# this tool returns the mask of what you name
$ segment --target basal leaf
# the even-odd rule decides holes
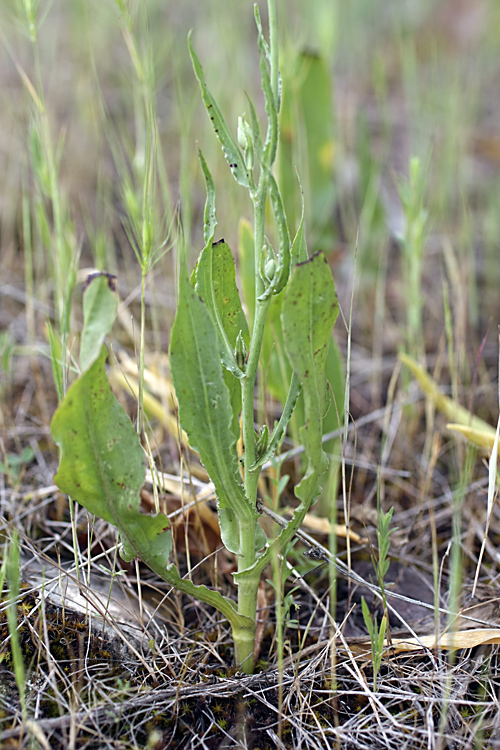
[[[211,120],[216,134],[221,144],[223,151],[232,173],[239,184],[247,188],[250,186],[249,175],[245,165],[244,159],[236,141],[232,135],[228,127],[224,117],[216,101],[209,90],[205,82],[202,67],[191,43],[191,35],[188,36],[188,45],[194,71],[200,87],[203,100],[209,116]]]
[[[81,338],[80,351],[80,366],[81,372],[87,371],[100,356],[105,337],[110,333],[115,319],[118,303],[114,276],[103,273],[89,275],[84,286],[83,297],[83,310],[84,324]]]
[[[171,536],[167,529],[168,519],[162,513],[155,516],[140,513],[140,491],[145,476],[144,453],[132,424],[111,391],[104,367],[107,352],[103,346],[100,356],[92,366],[72,384],[52,421],[51,430],[54,439],[61,449],[61,463],[54,480],[62,491],[70,495],[91,512],[116,526],[120,533],[123,559],[130,560],[137,556],[170,585],[187,594],[215,607],[227,617],[233,628],[254,628],[253,621],[237,612],[233,602],[219,593],[181,578],[175,566],[168,562],[171,545]]]
[[[231,427],[233,417],[228,390],[223,380],[216,331],[207,306],[192,288],[186,275],[182,273],[179,284],[179,304],[171,335],[170,352],[170,365],[179,405],[179,416],[181,424],[188,434],[191,446],[197,451],[214,484],[220,509],[226,512],[220,517],[223,540],[227,548],[235,553],[239,551],[239,539],[235,538],[235,518],[248,521],[258,515],[245,495],[239,472],[239,467],[234,434]],[[262,530],[258,524],[259,546],[262,541]]]
[[[130,559],[137,555],[150,564],[150,560],[164,569],[167,564],[171,546],[171,537],[167,531],[168,519],[162,513],[156,516],[143,514],[140,510],[140,491],[145,477],[144,453],[133,425],[112,392],[105,371],[106,350],[103,346],[100,355],[93,365],[72,384],[52,420],[51,428],[53,439],[61,449],[61,459],[55,482],[61,490],[71,496],[91,513],[115,525],[121,533],[125,558]]]

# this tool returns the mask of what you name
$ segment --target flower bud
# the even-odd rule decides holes
[[[264,270],[266,278],[271,283],[273,279],[276,271],[276,260],[271,257],[266,263]]]
[[[239,331],[236,341],[236,344],[234,352],[237,365],[243,371],[245,371],[248,352],[245,342],[242,335],[242,331]]]
[[[248,145],[248,139],[245,126],[246,124],[244,121],[243,117],[239,116],[238,118],[237,137],[238,143],[240,147],[244,150],[246,150]]]
[[[265,453],[267,449],[269,440],[269,430],[267,425],[264,425],[256,436],[255,453],[255,458],[257,462]]]

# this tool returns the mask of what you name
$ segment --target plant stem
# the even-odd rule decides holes
[[[140,336],[139,369],[138,388],[138,407],[137,430],[138,435],[142,438],[143,426],[143,404],[144,382],[144,360],[145,338],[145,315],[146,317],[145,301],[146,279],[148,270],[146,262],[142,267],[141,290],[141,313]]]
[[[254,209],[254,247],[255,293],[256,307],[249,355],[245,376],[242,380],[242,426],[244,446],[244,480],[245,492],[253,507],[256,507],[258,478],[261,470],[261,465],[255,466],[254,401],[254,394],[267,314],[271,300],[271,294],[264,300],[259,299],[264,291],[264,282],[261,276],[261,257],[264,250],[265,238],[265,208],[271,164],[262,164],[257,189],[251,192]],[[238,584],[238,612],[250,618],[254,624],[253,630],[236,633],[233,631],[237,661],[246,673],[253,673],[254,659],[253,654],[254,648],[257,594],[260,578],[260,570],[246,575]],[[238,572],[247,571],[254,565],[256,559],[255,538],[255,519],[250,522],[240,520],[240,552],[238,560]],[[276,0],[268,0],[268,8],[271,62],[271,85],[274,96],[277,102],[278,82],[278,58]],[[271,142],[277,138],[277,133],[271,132]],[[273,153],[272,149],[267,153]]]
[[[278,90],[279,68],[279,52],[277,36],[277,21],[276,0],[268,0],[268,15],[269,25],[270,47],[271,59],[270,61],[271,73],[270,77],[271,81],[271,86],[275,97],[277,98]]]

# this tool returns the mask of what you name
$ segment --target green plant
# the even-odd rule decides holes
[[[387,623],[387,617],[385,613],[382,617],[381,622],[379,627],[377,622],[376,615],[372,615],[364,597],[362,597],[362,612],[364,621],[370,636],[373,672],[373,690],[377,691],[377,680],[380,669],[384,649],[384,645]]]
[[[386,595],[385,580],[390,564],[389,556],[390,536],[396,528],[390,528],[394,507],[386,513],[383,512],[380,503],[380,472],[378,479],[377,506],[377,539],[378,547],[377,558],[372,554],[372,563],[374,567],[378,585],[381,591],[383,608],[383,614],[379,628],[376,616],[371,614],[364,597],[362,597],[362,612],[364,621],[370,636],[373,670],[373,690],[377,690],[377,677],[380,667],[385,644],[386,632],[390,641],[389,621]]]
[[[81,374],[70,387],[52,422],[52,434],[62,453],[56,480],[59,487],[95,514],[115,525],[121,536],[121,556],[128,561],[138,556],[168,584],[218,609],[230,622],[235,645],[235,659],[247,673],[253,670],[257,593],[262,571],[278,555],[283,555],[321,489],[320,478],[329,465],[322,447],[322,423],[330,401],[324,367],[338,310],[334,282],[326,260],[320,252],[309,258],[305,241],[303,215],[292,243],[280,192],[271,170],[277,154],[280,95],[275,0],[268,0],[270,42],[265,41],[257,5],[255,9],[261,74],[268,128],[263,140],[254,103],[249,100],[250,122],[240,117],[236,141],[204,80],[202,68],[189,39],[189,50],[205,105],[234,178],[248,190],[254,207],[253,301],[251,334],[235,283],[235,262],[226,242],[214,242],[216,221],[214,182],[201,152],[200,160],[207,188],[205,212],[205,245],[192,274],[188,274],[185,248],[180,241],[179,303],[170,341],[170,365],[179,405],[179,418],[216,489],[222,541],[238,558],[238,571],[233,575],[238,588],[238,606],[229,598],[182,577],[169,559],[172,544],[166,515],[143,515],[140,510],[140,491],[144,478],[144,454],[138,435],[110,389],[105,369],[106,351],[103,342],[112,325],[116,303],[113,281],[104,273],[91,280],[84,295],[84,326],[80,356]],[[305,474],[294,490],[300,502],[290,521],[275,539],[268,541],[260,524],[257,486],[262,467],[278,450],[302,389],[304,418],[299,434],[306,456]],[[266,423],[256,432],[254,426],[254,396],[271,301],[280,297],[280,318],[285,352],[293,372],[280,420],[270,428]],[[267,198],[274,217],[278,248],[274,250],[265,232]],[[239,458],[236,446],[240,433],[240,417],[244,451]]]
[[[388,621],[387,603],[385,587],[385,578],[389,568],[390,562],[389,558],[390,536],[396,529],[395,527],[391,528],[390,527],[394,509],[392,506],[387,513],[383,512],[380,502],[380,473],[379,471],[377,498],[377,539],[378,547],[377,560],[372,554],[372,561],[375,571],[378,585],[381,591],[384,614]]]

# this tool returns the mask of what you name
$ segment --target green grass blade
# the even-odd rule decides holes
[[[200,62],[192,46],[190,33],[188,37],[188,45],[195,75],[199,83],[203,100],[209,116],[211,120],[216,134],[221,144],[226,159],[233,175],[237,182],[244,187],[250,187],[249,175],[245,165],[244,159],[235,139],[232,135],[221,111],[215,99],[209,90],[204,79],[203,70]]]
[[[63,365],[63,360],[64,356],[61,338],[54,329],[49,319],[46,322],[50,349],[52,373],[57,393],[59,403],[61,402],[64,396]]]
[[[9,601],[7,607],[7,620],[10,639],[10,645],[15,678],[19,693],[23,715],[26,716],[26,680],[24,660],[19,636],[18,627],[19,618],[17,600],[19,595],[20,571],[19,538],[15,530],[2,567],[5,571],[0,577],[6,576],[9,589]],[[2,584],[0,592],[4,589]]]

